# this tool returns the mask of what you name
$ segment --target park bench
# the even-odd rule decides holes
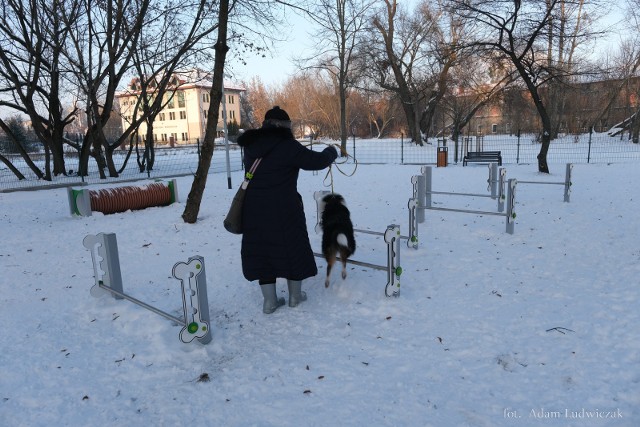
[[[498,165],[502,165],[502,159],[500,151],[483,151],[481,152],[469,152],[464,156],[463,161],[463,166],[466,166],[468,162],[483,163],[498,163]]]

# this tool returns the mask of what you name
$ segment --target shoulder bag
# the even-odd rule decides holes
[[[234,234],[243,234],[242,213],[246,189],[256,170],[262,158],[259,158],[255,160],[250,169],[245,175],[244,181],[242,182],[233,199],[231,205],[223,223],[226,230]]]

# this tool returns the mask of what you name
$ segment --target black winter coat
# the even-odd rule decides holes
[[[337,151],[332,147],[327,147],[323,152],[315,152],[301,145],[294,137],[290,129],[279,127],[263,127],[259,129],[248,130],[238,138],[238,144],[244,148],[244,160],[245,170],[249,170],[255,159],[263,157],[246,191],[243,210],[243,232],[241,253],[243,273],[247,281],[283,278],[294,280],[301,280],[317,275],[317,268],[309,240],[302,200],[297,190],[297,182],[299,170],[320,170],[329,166],[337,158]]]

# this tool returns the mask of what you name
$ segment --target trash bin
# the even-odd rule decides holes
[[[448,164],[448,147],[444,146],[439,146],[437,149],[437,167],[446,167]]]

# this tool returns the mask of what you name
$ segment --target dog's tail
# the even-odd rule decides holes
[[[336,241],[338,245],[349,250],[349,251],[352,255],[355,251],[355,241],[350,241],[350,239],[343,233],[339,233],[336,237]]]

